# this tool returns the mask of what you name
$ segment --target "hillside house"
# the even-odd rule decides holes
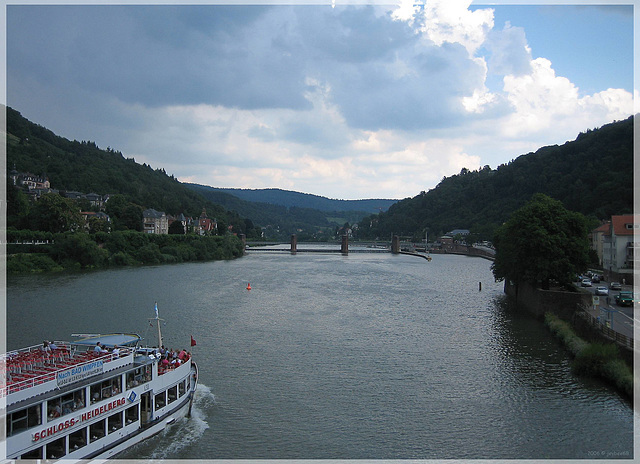
[[[23,187],[29,190],[36,189],[47,189],[51,188],[49,180],[45,175],[39,176],[29,173],[19,173],[13,169],[10,174],[14,185]]]
[[[211,219],[207,217],[206,210],[204,207],[201,215],[198,219],[196,232],[200,235],[215,233],[217,230],[217,222],[215,219]]]
[[[143,211],[143,232],[151,234],[168,234],[168,220],[167,216],[164,212],[160,212],[153,209],[148,209]]]

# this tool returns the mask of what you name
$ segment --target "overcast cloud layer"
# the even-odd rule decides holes
[[[7,103],[30,119],[70,139],[94,140],[103,148],[109,146],[156,168],[163,168],[183,181],[222,187],[262,188],[277,187],[337,198],[404,198],[432,188],[445,176],[487,165],[494,167],[542,146],[575,138],[579,132],[630,116],[634,112],[631,89],[604,88],[586,95],[569,79],[557,74],[549,58],[532,56],[524,29],[495,22],[492,8],[469,9],[470,1],[450,0],[415,8],[412,1],[399,7],[363,6],[7,6]],[[616,10],[615,14],[632,14],[630,7]],[[596,73],[598,63],[584,63]]]

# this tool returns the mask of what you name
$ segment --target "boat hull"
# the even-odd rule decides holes
[[[164,431],[168,427],[175,425],[181,419],[190,414],[192,405],[197,387],[197,368],[196,363],[192,362],[191,374],[193,381],[192,387],[189,393],[174,409],[163,414],[145,426],[127,435],[121,439],[113,443],[108,447],[93,455],[83,457],[74,462],[86,461],[86,459],[99,460],[104,460],[117,457],[117,455],[127,450],[133,446]],[[65,458],[65,464],[73,462]]]

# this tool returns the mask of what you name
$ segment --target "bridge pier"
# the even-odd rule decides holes
[[[297,251],[297,236],[296,234],[292,234],[291,237],[291,246],[290,250],[292,253],[296,253]]]
[[[346,235],[342,235],[341,253],[346,255],[347,253],[348,255],[348,235],[344,234]]]
[[[391,251],[394,254],[398,254],[400,251],[400,246],[399,237],[396,235],[395,234],[392,238]]]

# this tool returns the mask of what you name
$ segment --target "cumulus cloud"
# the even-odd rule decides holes
[[[633,114],[633,96],[624,89],[606,89],[583,97],[569,78],[557,74],[549,58],[532,58],[525,29],[507,24],[494,26],[494,8],[469,9],[471,0],[442,0],[421,5],[405,0],[398,7],[322,5],[288,6],[159,5],[149,6],[7,6],[7,102],[30,119],[70,138],[91,139],[120,150],[127,156],[175,174],[179,179],[217,186],[254,188],[278,187],[342,198],[386,197],[399,198],[414,195],[461,169],[499,164],[546,143],[561,143],[583,130]]]
[[[491,73],[498,75],[513,75],[517,76],[531,73],[532,69],[531,64],[531,51],[527,43],[525,32],[522,28],[517,27],[513,27],[507,22],[502,30],[492,30],[488,35],[484,45],[490,51],[490,57],[488,61],[488,66]]]
[[[503,134],[509,137],[515,137],[537,133],[544,130],[557,130],[559,126],[579,128],[589,120],[595,117],[606,122],[615,119],[621,119],[633,113],[633,99],[630,93],[621,89],[609,89],[591,96],[579,97],[578,88],[567,78],[556,75],[550,61],[544,58],[538,58],[531,61],[532,73],[518,76],[510,75],[504,76],[504,90],[514,110],[507,118],[507,122],[503,126]]]

